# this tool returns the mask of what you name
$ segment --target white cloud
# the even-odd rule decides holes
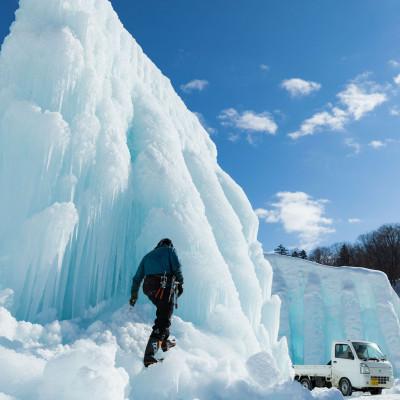
[[[335,229],[332,227],[333,221],[325,216],[325,205],[328,200],[316,200],[304,192],[281,192],[277,193],[278,202],[272,204],[271,210],[260,208],[255,211],[259,218],[267,223],[281,223],[287,233],[297,234],[300,240],[299,247],[310,249],[316,246],[322,239],[324,235],[335,232]]]
[[[400,67],[400,62],[396,60],[392,59],[388,61],[388,64],[393,67],[396,68]]]
[[[355,224],[363,222],[360,220],[362,219],[356,218],[349,218],[348,221],[349,224]]]
[[[397,107],[392,107],[389,112],[390,112],[390,115],[395,116],[400,116],[400,109]]]
[[[275,223],[279,222],[279,218],[277,218],[276,212],[271,210],[271,211],[261,208],[258,208],[255,210],[255,214],[261,219],[267,220],[265,221],[268,223]]]
[[[207,80],[195,79],[191,81],[190,81],[185,84],[183,84],[179,87],[186,93],[190,93],[194,91],[201,91],[205,89],[208,85],[209,83]]]
[[[247,138],[250,143],[254,141],[250,134],[254,133],[275,134],[278,128],[278,127],[273,118],[270,114],[266,112],[262,113],[257,113],[253,111],[249,110],[243,112],[239,112],[233,108],[222,110],[218,117],[218,118],[223,126],[229,126],[245,131],[249,134]]]
[[[326,111],[319,112],[304,121],[298,130],[288,134],[293,139],[297,139],[303,136],[312,135],[324,129],[336,131],[344,129],[345,125],[350,122],[355,120],[359,120],[387,100],[387,95],[371,82],[366,82],[362,83],[354,81],[348,84],[345,89],[337,94],[339,101],[340,107],[329,105],[330,109]]]
[[[348,112],[355,120],[359,120],[366,114],[374,109],[381,104],[387,100],[386,94],[380,92],[376,92],[368,93],[365,89],[354,83],[350,83],[344,91],[340,92],[337,96],[340,100],[342,104],[346,106]]]
[[[306,96],[316,91],[320,90],[321,84],[312,81],[308,81],[298,78],[293,78],[285,80],[281,83],[281,87],[288,91],[291,96],[295,97]]]
[[[379,149],[386,146],[386,143],[382,141],[378,140],[372,140],[368,145],[374,149]]]
[[[238,141],[240,138],[240,134],[238,133],[230,133],[228,136],[228,140],[234,143]]]
[[[359,154],[361,150],[361,146],[360,143],[359,143],[352,138],[349,138],[345,139],[345,145],[348,147],[352,149],[354,154]]]
[[[400,85],[400,74],[399,74],[393,78],[394,81],[396,85]]]
[[[194,113],[197,117],[199,120],[199,121],[206,131],[211,135],[216,133],[217,132],[216,129],[210,126],[209,126],[204,117],[200,112],[194,112]]]
[[[266,64],[261,64],[260,63],[259,68],[264,71],[267,71],[271,68]]]
[[[303,136],[312,135],[322,129],[326,128],[332,130],[342,130],[344,126],[348,119],[347,113],[340,108],[334,107],[329,111],[325,111],[314,114],[313,116],[305,120],[301,125],[299,130],[291,133],[288,135],[293,139],[297,139]]]
[[[385,138],[385,143],[388,144],[400,144],[400,140],[399,139],[395,139],[387,138],[386,140]]]

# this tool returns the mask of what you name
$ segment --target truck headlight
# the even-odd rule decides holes
[[[363,363],[361,363],[360,366],[360,373],[363,374],[370,374],[370,370],[367,364]]]

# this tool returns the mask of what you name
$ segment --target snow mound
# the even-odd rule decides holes
[[[331,341],[335,340],[350,339],[359,339],[370,340],[378,343],[393,364],[396,375],[400,374],[400,300],[383,272],[353,267],[333,267],[325,266],[301,259],[273,254],[266,254],[267,260],[271,263],[274,272],[273,290],[282,300],[279,335],[287,337],[291,357],[294,364],[324,364],[330,360]]]
[[[173,331],[178,340],[178,346],[163,355],[166,360],[145,370],[142,363],[143,350],[149,334],[154,310],[148,305],[140,305],[133,311],[126,306],[108,316],[102,315],[101,320],[90,320],[57,321],[44,325],[34,324],[15,320],[6,308],[0,307],[0,362],[3,367],[0,377],[0,399],[41,400],[71,400],[96,399],[105,400],[186,399],[241,400],[245,399],[274,400],[311,400],[316,398],[327,400],[343,400],[338,390],[307,391],[296,382],[284,382],[280,377],[276,361],[267,352],[260,352],[250,357],[247,363],[243,363],[239,343],[203,331],[175,316],[173,323]]]

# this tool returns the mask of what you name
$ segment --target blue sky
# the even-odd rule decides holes
[[[396,0],[245,0],[204,0],[200,2],[184,0],[111,0],[125,26],[133,35],[149,56],[169,78],[190,109],[200,114],[218,148],[219,163],[244,189],[260,217],[260,240],[268,251],[280,243],[290,246],[302,245],[310,248],[315,245],[356,239],[358,235],[389,222],[398,222],[400,203],[399,167],[400,159],[400,108],[398,104],[400,85],[400,2]],[[0,7],[0,38],[6,34],[17,5],[17,0],[2,0]]]

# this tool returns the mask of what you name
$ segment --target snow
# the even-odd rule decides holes
[[[269,352],[263,351],[256,353],[243,362],[243,357],[239,349],[242,344],[233,339],[227,339],[221,335],[213,335],[178,317],[173,319],[173,332],[178,341],[178,346],[163,355],[166,359],[160,364],[144,369],[142,364],[143,350],[150,332],[154,309],[148,304],[143,304],[132,310],[127,305],[112,313],[106,313],[93,319],[57,321],[42,325],[17,320],[4,308],[0,306],[0,363],[7,366],[0,376],[0,399],[71,400],[96,398],[102,400],[145,399],[151,398],[170,399],[229,399],[238,400],[247,399],[288,400],[294,398],[300,400],[322,399],[327,400],[339,400],[343,398],[336,389],[308,392],[296,382],[282,380],[278,364]]]
[[[282,300],[279,335],[288,337],[289,351],[294,364],[326,364],[330,359],[331,342],[335,340],[362,339],[377,342],[393,365],[395,375],[400,376],[400,300],[383,272],[353,267],[333,267],[325,266],[301,259],[273,254],[265,254],[272,266],[274,273],[273,290]]]
[[[365,395],[361,393],[356,393],[350,398],[356,398],[360,400],[399,400],[400,396],[395,394],[391,394],[373,395],[373,396],[366,394]]]

